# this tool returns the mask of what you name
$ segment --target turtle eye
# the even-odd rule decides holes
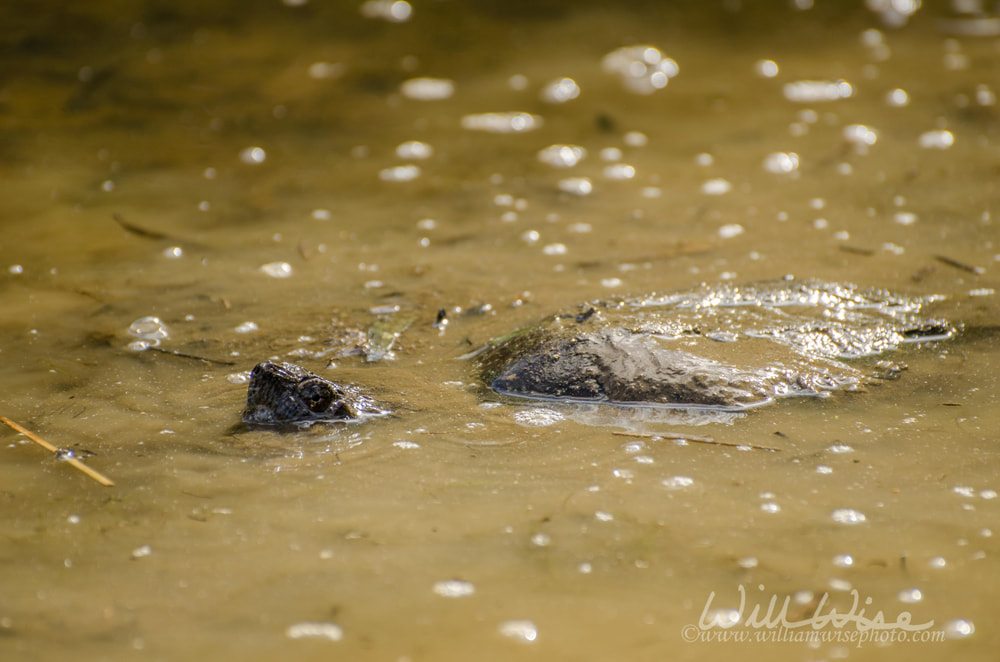
[[[298,388],[298,393],[300,397],[310,410],[317,413],[325,411],[330,407],[333,402],[335,395],[333,389],[329,385],[318,379],[308,379],[300,384]]]

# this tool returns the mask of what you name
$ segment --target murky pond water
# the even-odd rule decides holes
[[[177,658],[437,660],[466,659],[695,659],[724,654],[750,659],[994,659],[1000,610],[997,286],[1000,140],[996,100],[1000,46],[995,16],[961,13],[967,3],[929,3],[911,16],[880,14],[860,2],[496,2],[286,2],[91,3],[69,10],[13,2],[0,10],[0,146],[4,217],[0,239],[0,411],[82,458],[117,483],[105,489],[6,428],[0,469],[0,658],[14,660]],[[897,351],[908,367],[900,378],[856,393],[779,403],[725,417],[662,418],[657,412],[515,400],[487,390],[467,355],[487,342],[580,302],[789,275],[945,297],[933,311],[961,328],[956,338]],[[393,411],[385,418],[285,432],[239,426],[248,370],[268,357],[296,362],[333,380],[357,384]],[[783,630],[762,618],[772,597],[800,624]],[[350,350],[370,332],[377,337],[367,356]]]

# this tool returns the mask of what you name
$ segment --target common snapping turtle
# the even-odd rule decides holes
[[[553,316],[493,343],[478,357],[480,371],[487,384],[500,394],[523,397],[618,404],[635,404],[736,410],[764,404],[785,396],[822,396],[836,390],[856,390],[876,377],[894,376],[903,367],[885,362],[866,368],[843,361],[878,355],[902,344],[946,339],[956,331],[947,321],[921,318],[921,308],[941,297],[908,298],[885,291],[820,281],[788,279],[742,286],[728,284],[702,287],[686,291],[582,306],[577,313]]]
[[[247,396],[247,403],[242,415],[242,421],[252,425],[294,425],[305,427],[321,421],[348,421],[385,413],[372,399],[351,385],[339,385],[294,364],[267,361],[257,365],[251,373]]]

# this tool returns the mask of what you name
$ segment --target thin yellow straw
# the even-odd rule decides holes
[[[17,423],[0,414],[0,421],[15,430],[21,433],[34,442],[58,457],[61,451],[59,449]],[[68,457],[63,460],[104,486],[113,486],[115,483],[97,471],[91,468],[75,457]]]

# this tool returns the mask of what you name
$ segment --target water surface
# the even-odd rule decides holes
[[[117,483],[104,489],[14,433],[3,431],[0,648],[3,659],[347,658],[380,660],[535,659],[696,659],[725,654],[751,659],[992,659],[997,646],[997,375],[998,37],[956,34],[992,25],[930,2],[897,28],[859,3],[702,3],[414,2],[402,22],[364,16],[402,6],[310,3],[92,3],[73,9],[9,4],[0,43],[0,146],[4,214],[0,244],[0,411],[82,457]],[[901,350],[902,377],[856,394],[788,402],[713,420],[505,399],[485,390],[465,355],[494,338],[583,301],[780,277],[789,274],[946,297],[935,312],[963,327],[955,340]],[[813,614],[821,598],[847,612],[856,588],[862,606],[894,622],[903,610],[946,640],[934,643],[688,643],[682,627],[698,623],[709,597],[723,619],[738,606],[741,585],[752,603],[787,598],[800,619]],[[329,378],[363,385],[395,414],[360,425],[317,426],[291,435],[239,427],[247,370],[271,357],[297,362]],[[404,331],[382,361],[341,353],[377,322]],[[639,83],[601,65],[617,48],[651,46]],[[500,118],[513,133],[478,130],[485,113],[525,113]],[[163,324],[159,345],[135,351],[156,324]],[[450,321],[442,332],[432,325],[443,307]],[[803,89],[837,99],[799,99]],[[828,638],[855,630],[823,627]]]

